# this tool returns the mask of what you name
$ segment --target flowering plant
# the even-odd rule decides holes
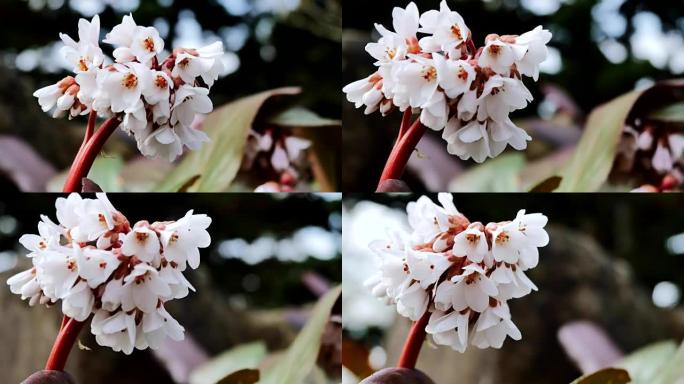
[[[373,294],[395,305],[398,313],[416,322],[407,341],[399,363],[399,368],[414,368],[418,353],[426,334],[430,334],[436,344],[449,346],[453,349],[463,353],[469,344],[481,348],[501,348],[507,336],[520,341],[521,333],[512,321],[508,303],[510,299],[520,298],[538,289],[524,272],[538,265],[539,254],[538,248],[548,244],[549,238],[544,228],[548,218],[540,213],[527,214],[522,209],[512,221],[492,223],[471,222],[455,208],[451,194],[441,193],[438,197],[441,205],[434,204],[426,195],[408,204],[407,210],[411,233],[393,232],[389,239],[376,241],[369,246],[381,259],[379,272],[367,282]]]
[[[551,40],[551,33],[540,26],[519,36],[490,34],[485,39],[484,47],[476,48],[470,31],[460,14],[451,10],[443,0],[439,10],[430,10],[420,15],[414,2],[404,8],[395,7],[392,13],[394,32],[379,24],[374,25],[381,36],[379,40],[366,45],[366,50],[376,61],[377,71],[364,79],[353,82],[343,88],[348,100],[358,107],[365,106],[364,114],[380,111],[384,117],[396,108],[404,113],[399,135],[379,182],[399,178],[412,151],[427,127],[442,132],[442,137],[447,143],[447,151],[463,160],[472,159],[479,163],[499,155],[508,145],[518,150],[525,149],[531,137],[511,121],[509,114],[513,111],[525,108],[533,97],[522,81],[522,76],[532,77],[536,82],[539,74],[539,65],[547,56],[546,44]],[[411,124],[410,120],[413,110],[420,110],[419,118]],[[419,39],[417,33],[426,34]]]
[[[64,198],[57,198],[56,205],[57,224],[44,215],[38,225],[38,234],[25,234],[19,241],[29,252],[33,267],[10,278],[7,282],[12,292],[28,300],[30,306],[38,304],[52,305],[60,300],[65,319],[45,369],[62,370],[70,349],[86,320],[92,316],[91,329],[98,344],[129,354],[135,349],[159,348],[166,337],[176,340],[184,339],[184,329],[165,309],[165,302],[185,297],[193,287],[183,274],[187,267],[198,268],[200,261],[199,248],[207,248],[211,241],[207,229],[212,219],[203,214],[193,214],[192,209],[182,218],[176,221],[158,222],[139,221],[131,226],[127,218],[112,206],[105,194],[98,194],[96,199],[83,198],[76,193]]]
[[[56,83],[37,90],[34,94],[44,112],[52,111],[52,117],[89,115],[87,128],[83,144],[75,159],[64,187],[65,191],[76,191],[105,141],[119,125],[124,132],[134,136],[139,150],[145,156],[167,158],[170,162],[183,153],[184,146],[195,150],[210,138],[192,125],[196,115],[212,112],[213,106],[207,94],[222,69],[223,46],[220,41],[199,49],[185,48],[174,49],[168,57],[160,61],[157,56],[164,51],[164,42],[155,28],[138,26],[131,15],[124,16],[122,23],[114,27],[103,41],[116,47],[113,52],[114,62],[105,56],[99,46],[100,22],[97,15],[90,21],[79,19],[78,32],[79,42],[64,34],[59,34],[64,44],[62,52],[67,61],[73,65],[74,76],[68,76]],[[98,115],[107,119],[95,133],[94,126]]]

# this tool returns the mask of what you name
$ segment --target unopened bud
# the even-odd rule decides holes
[[[377,372],[360,382],[359,384],[436,384],[429,377],[422,372],[417,370],[404,368],[386,368]]]

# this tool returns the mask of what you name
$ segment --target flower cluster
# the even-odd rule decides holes
[[[182,274],[188,266],[194,269],[199,266],[200,259],[199,248],[210,246],[210,234],[206,231],[212,220],[204,214],[196,215],[190,210],[182,219],[172,222],[154,222],[140,221],[131,227],[127,219],[111,205],[105,194],[98,194],[96,199],[83,198],[76,193],[65,198],[57,198],[56,205],[58,225],[43,215],[38,225],[38,234],[23,235],[19,242],[31,252],[26,256],[32,259],[33,267],[10,278],[7,282],[12,292],[28,300],[31,307],[37,303],[51,305],[61,299],[63,314],[78,321],[84,321],[94,314],[90,328],[98,344],[129,354],[135,349],[158,348],[166,336],[178,341],[184,337],[184,328],[166,311],[164,304],[168,301],[185,297],[193,287]]]
[[[614,169],[618,173],[629,173],[634,170],[638,170],[647,175],[646,180],[653,183],[643,185],[634,191],[644,191],[651,192],[672,190],[684,184],[684,134],[671,130],[667,127],[651,123],[644,123],[639,118],[624,127],[621,143],[618,152],[619,157]]]
[[[519,341],[522,335],[511,319],[508,300],[525,296],[537,288],[524,272],[535,267],[539,257],[538,248],[547,245],[549,239],[544,227],[547,222],[547,217],[539,213],[527,214],[522,209],[512,221],[484,224],[470,221],[455,208],[450,194],[442,192],[439,196],[440,206],[424,196],[407,206],[408,220],[412,230],[410,234],[394,233],[389,240],[375,241],[369,246],[381,259],[380,272],[366,283],[374,294],[396,305],[398,313],[413,320],[418,320],[428,312],[430,317],[425,330],[431,335],[436,344],[447,345],[463,353],[469,344],[482,348],[500,348],[507,336]]]
[[[130,15],[124,17],[122,23],[114,27],[103,41],[116,47],[113,52],[115,63],[106,58],[99,46],[100,22],[97,14],[90,22],[80,18],[78,26],[78,43],[66,34],[59,34],[65,45],[62,52],[67,61],[73,65],[75,76],[68,76],[54,84],[37,90],[34,94],[44,112],[52,111],[55,118],[68,114],[69,118],[94,112],[101,116],[119,118],[123,130],[134,137],[141,154],[152,157],[158,156],[173,160],[183,152],[183,145],[195,150],[209,139],[206,134],[192,127],[191,123],[197,114],[209,113],[214,107],[208,96],[209,91],[222,69],[223,44],[219,42],[197,49],[178,48],[174,50],[167,58],[160,62],[157,57],[164,50],[164,42],[155,28],[138,26]]]
[[[311,141],[294,135],[283,130],[270,128],[262,133],[250,130],[241,167],[245,170],[249,170],[255,165],[260,166],[262,170],[261,174],[267,174],[272,175],[272,180],[258,186],[254,192],[292,192],[307,168],[305,157],[306,152],[312,145]]]
[[[365,106],[366,115],[378,110],[384,115],[396,108],[404,112],[407,108],[420,109],[420,122],[433,130],[443,130],[442,136],[447,143],[447,151],[465,160],[472,158],[477,162],[482,162],[488,157],[496,157],[509,145],[518,150],[525,149],[530,138],[524,130],[516,126],[509,118],[509,113],[526,107],[533,97],[522,81],[522,76],[530,76],[536,81],[539,74],[539,65],[547,56],[546,44],[551,40],[551,33],[540,26],[519,36],[490,34],[486,37],[484,47],[476,49],[471,34],[462,17],[447,6],[446,1],[442,1],[439,10],[430,10],[421,15],[413,2],[404,9],[397,7],[392,12],[394,32],[379,24],[375,25],[381,36],[377,42],[366,44],[366,50],[376,61],[377,71],[364,79],[356,81],[344,87],[347,99],[358,107]],[[418,40],[418,32],[426,35]]]

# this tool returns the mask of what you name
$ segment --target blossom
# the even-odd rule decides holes
[[[164,249],[164,256],[169,261],[174,262],[180,266],[181,270],[185,269],[186,262],[191,268],[195,269],[199,264],[199,248],[204,248],[208,247],[211,241],[210,234],[206,231],[212,220],[206,215],[202,214],[196,215],[190,209],[182,219],[170,224],[162,231],[160,236]]]
[[[417,113],[421,124],[434,130],[443,130],[442,137],[446,141],[447,151],[464,160],[472,159],[478,163],[497,156],[509,146],[516,150],[524,150],[531,137],[511,120],[510,114],[527,106],[533,97],[522,81],[522,76],[531,76],[536,82],[539,72],[539,65],[546,59],[551,33],[540,26],[519,36],[490,34],[486,37],[484,46],[478,49],[462,16],[442,1],[438,10],[429,10],[419,15],[415,3],[409,3],[406,9],[394,8],[393,15],[394,32],[376,24],[380,37],[378,41],[367,43],[366,50],[376,61],[377,71],[364,79],[352,82],[342,89],[348,100],[358,108],[365,106],[364,113],[369,114],[379,110],[384,116],[395,109]],[[417,33],[424,34],[416,43]],[[416,30],[416,17],[420,26]]]
[[[463,353],[470,344],[479,348],[500,348],[507,337],[518,340],[523,336],[511,319],[508,301],[523,297],[538,289],[525,272],[535,267],[539,260],[539,248],[547,245],[550,240],[545,229],[548,219],[542,214],[520,210],[513,220],[496,223],[471,222],[454,206],[452,194],[438,194],[439,205],[424,195],[407,205],[407,216],[411,231],[407,233],[400,231],[389,232],[388,239],[374,241],[368,246],[379,258],[377,273],[365,283],[375,296],[396,307],[397,313],[414,321],[429,316],[425,330],[437,345],[445,345]]]
[[[199,247],[206,248],[211,241],[207,229],[211,222],[209,216],[190,213],[178,221],[156,222],[139,221],[132,228],[124,215],[115,208],[104,194],[97,194],[96,199],[84,198],[77,194],[72,194],[65,198],[59,197],[55,203],[58,224],[42,215],[38,227],[38,235],[23,235],[20,241],[28,250],[33,266],[7,279],[11,292],[19,295],[31,305],[57,303],[60,299],[63,314],[78,321],[85,321],[92,316],[91,330],[99,344],[129,354],[135,349],[158,348],[167,336],[177,341],[183,338],[184,329],[164,308],[165,302],[185,297],[194,288],[181,272],[187,267],[197,268],[199,264]],[[175,239],[165,243],[161,240],[166,231]]]
[[[62,50],[67,60],[74,65],[75,77],[68,76],[57,83],[38,89],[34,94],[43,111],[52,113],[53,117],[68,115],[69,118],[90,113],[119,120],[121,129],[134,137],[139,150],[145,156],[166,158],[172,161],[182,154],[184,147],[195,150],[210,139],[207,135],[192,124],[195,119],[212,111],[213,107],[208,95],[210,89],[223,70],[222,57],[224,53],[222,42],[216,42],[201,48],[177,48],[164,60],[157,56],[164,51],[164,42],[155,28],[137,25],[131,15],[127,15],[105,37],[103,42],[114,45],[114,63],[109,65],[99,46],[100,23],[97,15],[90,21],[79,19],[79,42],[75,41],[65,34],[59,34],[65,45]]]

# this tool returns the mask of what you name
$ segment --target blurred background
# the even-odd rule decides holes
[[[501,350],[480,350],[472,346],[463,354],[427,343],[423,346],[417,366],[438,383],[452,382],[454,377],[465,383],[568,383],[580,376],[580,370],[558,340],[558,330],[574,321],[588,321],[602,330],[617,350],[628,353],[657,341],[671,339],[678,343],[684,338],[684,303],[682,298],[684,255],[683,197],[671,193],[656,197],[637,194],[564,194],[560,195],[518,194],[456,194],[454,201],[459,211],[472,221],[493,222],[513,219],[519,209],[526,209],[528,213],[540,212],[548,216],[549,246],[540,249],[540,264],[528,274],[540,290],[521,299],[509,301],[513,320],[522,332],[522,340],[517,342],[508,339]],[[372,240],[383,239],[388,228],[408,228],[405,209],[407,202],[417,200],[418,195],[402,194],[378,194],[374,195],[345,195],[343,206],[344,218],[343,249],[343,365],[349,372],[362,379],[375,370],[396,364],[410,326],[409,320],[396,314],[396,308],[382,304],[362,283],[377,271],[377,256],[367,248]],[[604,343],[571,331],[577,356],[609,358]]]
[[[243,343],[263,341],[270,352],[286,349],[309,317],[312,303],[341,281],[341,194],[233,194],[229,195],[209,194],[109,194],[112,204],[133,223],[139,220],[159,221],[180,219],[189,208],[213,218],[209,231],[212,237],[212,246],[201,251],[201,264],[198,270],[187,270],[185,274],[198,291],[185,298],[170,302],[166,309],[186,328],[186,341],[179,343],[170,342],[159,352],[135,351],[130,357],[97,345],[87,326],[80,336],[81,343],[90,350],[74,348],[66,370],[74,375],[78,383],[187,383],[189,372],[217,354]],[[40,214],[46,214],[54,220],[56,195],[24,194],[0,198],[0,346],[0,369],[4,382],[16,384],[44,365],[57,332],[61,317],[60,305],[49,309],[44,306],[30,307],[16,295],[11,294],[5,283],[10,276],[31,266],[17,238],[26,233],[36,233]],[[327,377],[340,379],[339,329],[324,336],[318,361],[319,371],[327,373]],[[239,356],[228,360],[228,364],[238,360]],[[339,314],[339,306],[333,312]]]
[[[580,137],[586,115],[597,105],[636,88],[646,87],[659,80],[681,77],[684,72],[684,11],[679,2],[631,0],[448,0],[450,8],[460,13],[471,30],[476,46],[481,46],[487,33],[520,34],[541,24],[552,32],[548,58],[542,65],[540,79],[536,84],[529,78],[525,82],[534,96],[533,104],[512,114],[513,120],[534,138],[524,155],[529,162],[553,153],[562,162]],[[357,191],[374,190],[399,128],[401,113],[396,112],[384,119],[377,113],[367,117],[346,100],[343,108],[344,138],[346,153],[343,174],[344,190]],[[380,23],[391,29],[393,6],[405,7],[409,2],[380,0],[372,2],[346,2],[343,11],[343,83],[348,84],[373,72],[373,60],[364,50],[365,44],[378,38],[372,23]],[[475,164],[471,161],[465,162],[447,153],[439,133],[429,131],[418,146],[419,156],[413,156],[404,178],[413,191],[429,190],[435,191],[468,189],[453,181]],[[419,12],[439,8],[439,0],[417,0]],[[508,163],[521,162],[510,157]]]
[[[226,53],[223,59],[225,69],[210,93],[215,108],[241,97],[278,87],[297,86],[302,88],[301,95],[290,98],[288,102],[331,119],[340,118],[340,69],[341,0],[148,0],[0,0],[0,13],[6,21],[0,31],[0,145],[5,153],[13,150],[13,156],[29,164],[25,169],[8,159],[0,159],[0,187],[16,189],[17,173],[28,173],[24,179],[39,175],[44,179],[69,166],[80,145],[86,121],[86,116],[72,120],[54,119],[41,111],[36,99],[31,95],[36,89],[54,83],[71,72],[59,53],[59,32],[77,37],[78,18],[90,19],[98,13],[101,21],[101,38],[131,12],[137,25],[154,26],[164,41],[166,50],[160,57],[165,57],[171,49],[178,47],[200,47],[219,40],[223,42]],[[128,159],[138,155],[134,141],[121,132],[117,132],[119,138],[108,143],[106,152]],[[104,53],[111,58],[112,45],[100,43]]]

